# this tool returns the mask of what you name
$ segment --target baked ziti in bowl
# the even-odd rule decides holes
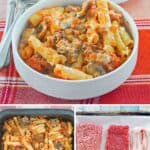
[[[123,8],[112,2],[105,0],[89,0],[83,1],[79,0],[75,1],[70,0],[64,1],[66,0],[45,0],[40,2],[25,12],[16,24],[12,35],[13,51],[14,59],[16,67],[20,75],[30,86],[47,95],[65,99],[84,99],[102,95],[115,89],[127,79],[133,70],[136,63],[138,43],[138,33],[137,28],[133,20]]]

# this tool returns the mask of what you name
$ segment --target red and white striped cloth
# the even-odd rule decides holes
[[[137,64],[135,69],[131,77],[124,83],[118,88],[110,93],[103,96],[91,99],[85,100],[74,101],[62,100],[47,96],[40,93],[36,91],[27,85],[19,76],[15,69],[14,63],[12,58],[10,66],[6,68],[0,70],[0,103],[3,104],[29,104],[27,103],[34,104],[43,104],[47,103],[54,104],[96,104],[100,103],[105,104],[129,104],[150,103],[150,13],[149,15],[150,1],[148,0],[127,0],[129,1],[121,5],[134,17],[139,30],[140,39],[139,48],[139,54]],[[0,30],[0,40],[4,30],[5,24],[4,17],[0,16]],[[3,14],[1,9],[4,5],[0,5],[0,14]],[[3,4],[4,0],[0,0],[0,4]]]

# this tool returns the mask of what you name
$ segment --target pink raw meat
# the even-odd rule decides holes
[[[107,134],[107,138],[106,143],[105,150],[129,150],[129,127],[127,126],[119,126],[113,125],[109,127]]]
[[[77,126],[77,150],[100,150],[101,139],[102,135],[102,127],[99,126],[91,123],[83,123],[78,125]]]

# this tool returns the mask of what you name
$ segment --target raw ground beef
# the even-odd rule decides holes
[[[100,150],[100,146],[102,137],[102,127],[91,123],[84,123],[77,125],[77,150]]]
[[[121,126],[113,125],[111,126],[110,126],[108,130],[107,135],[105,150],[129,150],[129,127],[127,126]]]

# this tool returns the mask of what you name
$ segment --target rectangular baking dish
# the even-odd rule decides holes
[[[69,121],[72,123],[72,124],[74,128],[74,112],[72,110],[58,109],[7,109],[9,110],[4,110],[0,112],[0,129],[2,129],[4,122],[8,119],[14,116],[34,116],[32,117],[36,116],[43,115],[47,117],[48,118],[60,118],[64,120]],[[3,132],[4,131],[0,130],[0,143],[2,142],[2,141],[1,137],[2,139]],[[73,150],[74,150],[74,131],[73,133]],[[0,150],[2,150],[2,145],[0,144]]]

